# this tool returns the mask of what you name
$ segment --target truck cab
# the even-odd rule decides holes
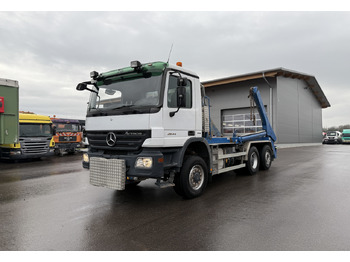
[[[52,155],[54,146],[53,135],[52,123],[49,117],[28,112],[26,113],[19,113],[19,140],[17,143],[9,144],[2,144],[0,150],[1,158],[14,160],[19,159],[38,158],[46,156]]]
[[[84,155],[83,166],[90,169],[90,184],[97,186],[101,186],[119,190],[124,190],[126,185],[138,183],[145,179],[156,179],[156,184],[161,187],[174,186],[175,192],[187,198],[199,196],[204,190],[212,175],[231,170],[246,167],[246,163],[252,163],[248,172],[255,173],[259,167],[261,161],[267,170],[275,156],[275,148],[272,141],[266,134],[255,134],[254,138],[219,138],[213,137],[209,111],[209,101],[206,96],[197,74],[178,65],[174,66],[163,62],[157,62],[142,64],[136,60],[128,67],[100,74],[94,71],[90,75],[92,80],[78,84],[77,91],[89,90],[91,94],[87,112],[85,128],[89,144],[88,152]],[[254,146],[253,154],[249,151]],[[259,152],[263,155],[260,159]]]
[[[342,133],[342,143],[345,144],[350,144],[350,129],[344,129]]]
[[[169,148],[178,149],[184,145],[188,139],[202,138],[201,109],[201,96],[198,76],[179,67],[171,68],[165,63],[157,62],[144,65],[144,72],[136,72],[131,76],[120,75],[116,77],[108,78],[109,73],[105,73],[96,84],[98,89],[94,86],[91,94],[85,127],[89,143],[90,155],[98,155],[103,156],[107,152],[113,155],[121,155],[129,162],[140,163],[140,167],[130,163],[128,172],[129,177],[152,176],[156,178],[164,171],[158,167],[166,164],[171,166],[171,160],[164,156],[169,155],[163,149],[169,152]],[[178,111],[177,81],[180,75],[187,78],[184,95],[183,105]],[[147,159],[153,159],[152,168],[149,167],[150,163]],[[141,158],[146,154],[148,158]],[[88,163],[84,162],[86,168]]]
[[[55,154],[62,156],[66,152],[69,154],[74,154],[81,145],[83,134],[81,129],[81,125],[79,121],[74,119],[66,119],[53,117],[51,120],[53,124],[52,125],[55,130],[55,134],[53,138],[55,143],[55,151],[54,149]]]

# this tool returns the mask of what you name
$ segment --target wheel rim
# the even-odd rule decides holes
[[[271,162],[271,155],[269,151],[266,151],[265,156],[265,160],[266,166],[270,166]]]
[[[250,160],[251,164],[251,167],[254,169],[256,169],[258,165],[258,154],[257,156],[256,152],[253,152],[251,156],[251,162]]]
[[[195,190],[196,190],[200,189],[204,182],[204,171],[201,165],[194,165],[190,171],[189,176],[189,183],[191,188]]]

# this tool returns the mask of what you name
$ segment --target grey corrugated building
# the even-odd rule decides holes
[[[247,133],[253,131],[259,130],[260,121],[256,110],[257,121],[254,125],[250,119],[251,112],[250,107],[249,92],[249,88],[253,86],[258,86],[270,121],[277,136],[277,143],[283,144],[288,143],[321,143],[322,139],[322,109],[331,106],[314,76],[282,68],[277,68],[248,74],[218,79],[202,82],[206,91],[206,95],[210,98],[211,104],[211,115],[213,121],[223,134],[230,135],[235,131],[237,133]]]

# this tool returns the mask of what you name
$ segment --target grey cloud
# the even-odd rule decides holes
[[[0,77],[20,80],[20,103],[22,107],[48,114],[56,112],[78,118],[84,118],[88,93],[74,91],[76,84],[89,78],[89,71],[96,70],[100,72],[127,66],[132,59],[144,62],[167,59],[172,44],[174,44],[170,62],[182,61],[186,67],[198,73],[202,80],[207,80],[279,67],[283,67],[315,76],[333,107],[324,110],[324,124],[328,126],[346,124],[350,121],[341,111],[347,102],[338,94],[349,94],[347,79],[350,35],[348,31],[350,24],[350,12],[344,12],[0,12]],[[335,119],[334,115],[341,116]]]

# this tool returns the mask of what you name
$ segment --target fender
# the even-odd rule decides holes
[[[177,159],[177,167],[181,168],[182,167],[185,154],[188,149],[193,146],[193,150],[197,152],[199,156],[201,156],[207,164],[208,166],[208,170],[212,170],[212,163],[211,150],[209,145],[206,139],[204,138],[200,138],[196,137],[198,138],[190,138],[186,141],[184,145],[176,154],[175,159]],[[195,150],[198,149],[199,151]]]
[[[261,145],[260,148],[260,150],[263,145],[270,145],[271,148],[274,154],[272,155],[273,159],[277,158],[276,157],[276,154],[274,153],[276,149],[274,148],[274,144],[269,140],[260,140],[256,141],[249,141],[245,143],[243,147],[243,151],[247,153],[246,154],[244,157],[244,161],[247,161],[248,159],[248,152],[251,146],[253,145],[257,147],[259,150],[259,145]]]

